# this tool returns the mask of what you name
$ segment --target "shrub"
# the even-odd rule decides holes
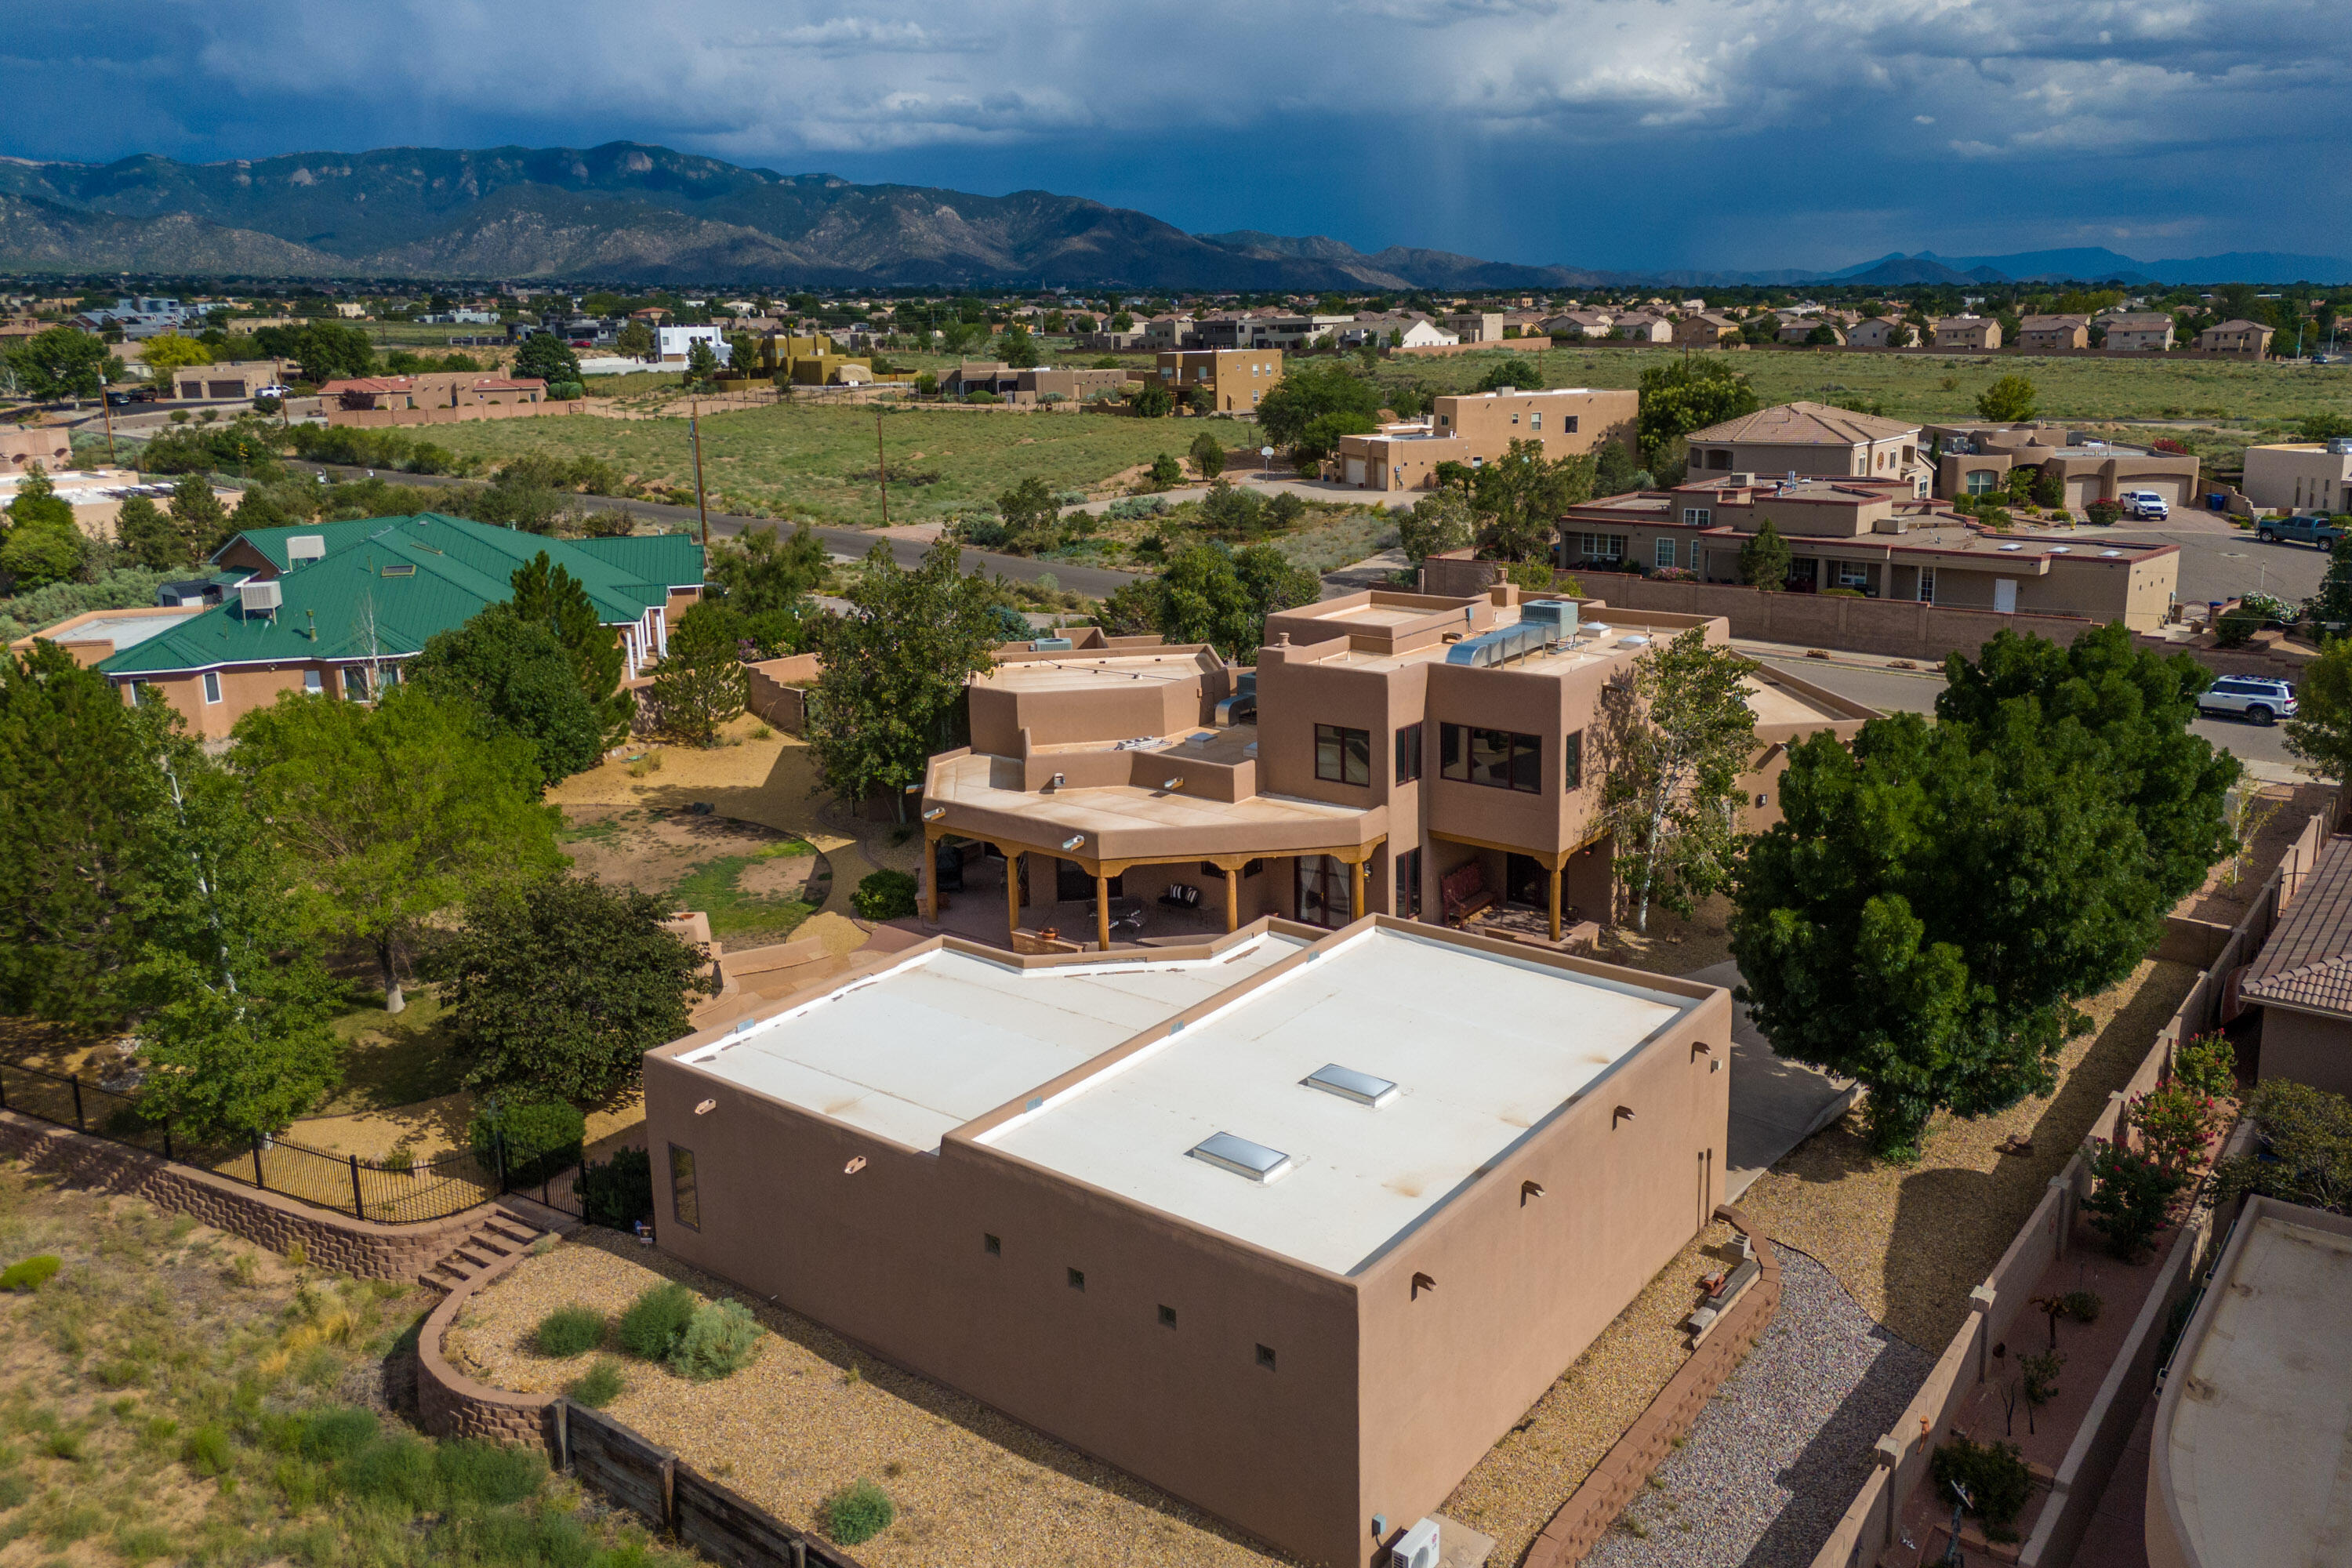
[[[217,1425],[207,1424],[190,1434],[183,1445],[181,1457],[184,1462],[201,1475],[209,1477],[222,1475],[234,1463],[234,1447],[226,1431]]]
[[[2176,1049],[2172,1074],[2173,1081],[2190,1092],[2212,1100],[2230,1098],[2237,1094],[2233,1046],[2225,1035],[2215,1033],[2193,1037]]]
[[[518,1503],[538,1492],[549,1471],[544,1455],[535,1449],[476,1440],[442,1441],[434,1453],[435,1470],[449,1503],[471,1502],[489,1507]]]
[[[2064,1314],[2085,1325],[2095,1323],[2104,1310],[2105,1302],[2103,1296],[2095,1290],[2083,1289],[2068,1292],[2060,1299]]]
[[[625,1383],[618,1363],[609,1358],[599,1358],[583,1375],[566,1386],[566,1393],[576,1403],[592,1409],[600,1409],[607,1405],[624,1391]]]
[[[440,1487],[433,1448],[410,1434],[404,1433],[373,1442],[355,1454],[338,1469],[344,1488],[358,1499],[400,1505],[416,1512],[436,1510],[440,1500]]]
[[[761,1331],[750,1311],[738,1300],[723,1300],[705,1303],[695,1310],[667,1363],[672,1371],[693,1381],[710,1381],[729,1376],[749,1363],[757,1355]]]
[[[583,1354],[599,1346],[604,1335],[604,1316],[587,1307],[572,1303],[557,1309],[542,1318],[534,1330],[533,1343],[539,1354],[560,1359]]]
[[[2263,618],[2241,607],[2226,611],[2221,617],[2215,628],[2217,645],[2223,647],[2244,646],[2265,624]]]
[[[340,1461],[362,1449],[378,1437],[380,1427],[376,1415],[365,1408],[340,1406],[311,1412],[303,1420],[294,1445],[300,1457],[317,1462]]]
[[[1181,466],[1175,458],[1164,452],[1156,456],[1149,469],[1148,478],[1152,484],[1162,487],[1171,486],[1181,482],[1183,477]]]
[[[604,1163],[584,1162],[573,1184],[573,1194],[580,1199],[585,1223],[625,1230],[653,1213],[651,1164],[648,1151],[623,1147]]]
[[[494,1158],[494,1144],[503,1142],[503,1157],[508,1181],[516,1185],[529,1184],[577,1163],[584,1139],[585,1121],[580,1110],[562,1100],[500,1094],[486,1100],[475,1110],[468,1133],[470,1144],[485,1159]]]
[[[2106,1237],[2116,1255],[2127,1260],[2137,1257],[2148,1245],[2164,1224],[2171,1199],[2184,1184],[2182,1178],[2152,1155],[2113,1142],[2102,1142],[2093,1151],[2092,1168],[2096,1184],[2085,1204],[2093,1226]]]
[[[1941,1502],[1952,1500],[1951,1483],[1958,1480],[1974,1500],[1970,1510],[1984,1524],[1989,1540],[2015,1541],[2014,1523],[2031,1496],[2031,1476],[2018,1445],[1997,1441],[1980,1445],[1957,1434],[1937,1448],[1930,1465]]]
[[[57,1274],[61,1266],[61,1258],[53,1255],[37,1255],[27,1258],[0,1271],[0,1289],[15,1293],[26,1294],[36,1291]]]
[[[684,1285],[667,1280],[642,1292],[618,1321],[616,1338],[622,1349],[641,1359],[655,1362],[666,1361],[674,1352],[695,1313],[695,1301]]]
[[[2202,1159],[2215,1109],[2210,1100],[2176,1082],[2130,1100],[2126,1110],[2129,1123],[2139,1131],[2143,1149],[2170,1173],[2185,1177]]]
[[[2352,1100],[2284,1079],[2261,1084],[2251,1093],[2245,1109],[2259,1135],[2259,1152],[2226,1161],[2218,1173],[2217,1189],[2223,1202],[2251,1193],[2340,1213],[2352,1212]]]
[[[862,879],[852,896],[853,911],[860,918],[877,921],[908,917],[917,911],[917,883],[913,876],[902,871],[885,869],[874,872]]]
[[[2106,500],[2098,500],[2088,502],[2084,508],[2087,520],[2093,525],[2104,527],[2114,525],[2121,516],[2121,507],[2117,502]]]
[[[886,1490],[877,1483],[865,1477],[826,1497],[820,1505],[824,1530],[834,1540],[844,1545],[857,1545],[877,1535],[895,1520],[895,1506]]]

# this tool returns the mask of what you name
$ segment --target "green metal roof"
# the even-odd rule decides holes
[[[265,556],[282,563],[289,535],[325,534],[328,554],[278,576],[284,604],[274,614],[245,614],[238,595],[100,664],[108,675],[152,674],[247,663],[346,659],[413,655],[435,634],[461,625],[487,605],[510,598],[512,572],[542,551],[581,582],[604,625],[635,623],[648,607],[666,603],[669,587],[697,585],[702,580],[702,551],[685,536],[610,541],[563,541],[432,513],[300,528],[257,530],[242,536]],[[590,547],[659,546],[642,550]]]

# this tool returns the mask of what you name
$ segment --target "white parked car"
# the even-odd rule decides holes
[[[2132,490],[2119,493],[2117,500],[2125,517],[2145,520],[2164,520],[2168,518],[2168,504],[2161,495],[2152,490]]]
[[[257,389],[255,395],[257,397],[277,397],[282,399],[292,395],[290,388],[281,384],[272,384]]]
[[[2241,717],[2256,725],[2267,726],[2283,718],[2294,717],[2298,707],[2293,687],[2284,679],[2232,676],[2221,678],[2199,699],[2200,712],[2210,716],[2221,715]]]

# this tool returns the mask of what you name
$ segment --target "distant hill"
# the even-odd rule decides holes
[[[1159,289],[1348,290],[1676,288],[1740,285],[1978,283],[2051,277],[2155,282],[2352,281],[2352,261],[2263,252],[2147,263],[2098,248],[1977,258],[1891,255],[1833,273],[1802,270],[1633,272],[1487,260],[1444,250],[1393,246],[1368,255],[1328,237],[1289,237],[1255,229],[1192,236],[1147,214],[1039,190],[992,197],[909,184],[857,185],[827,174],[786,175],[642,143],[615,142],[594,148],[385,149],[195,165],[147,155],[100,165],[0,158],[0,270],[279,278],[530,279],[754,287],[1060,285]]]

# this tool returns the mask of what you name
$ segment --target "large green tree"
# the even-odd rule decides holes
[[[518,617],[548,629],[564,648],[583,690],[596,711],[607,749],[626,740],[635,710],[635,696],[621,685],[626,660],[614,630],[604,625],[584,587],[543,551],[510,574],[511,605]]]
[[[209,479],[200,473],[185,474],[173,485],[169,513],[189,559],[200,561],[206,559],[226,541],[233,530],[229,513],[214,491]]]
[[[429,921],[487,885],[542,874],[561,861],[553,841],[559,814],[539,802],[540,763],[532,744],[518,737],[481,735],[470,706],[398,686],[375,706],[290,693],[240,718],[234,729],[229,763],[246,781],[258,812],[304,873],[313,921],[322,930],[366,942],[376,956],[388,1011],[402,1011],[401,963]]]
[[[2037,391],[2032,382],[2022,374],[2010,374],[1999,378],[1976,398],[1976,406],[1979,418],[2000,423],[2018,423],[2032,419],[2037,405]]]
[[[168,570],[185,566],[190,560],[184,541],[166,513],[145,496],[133,496],[123,501],[116,520],[116,536],[129,560],[141,567],[152,570]]]
[[[2336,636],[2326,644],[2319,658],[2305,666],[2297,685],[2298,713],[2284,724],[2286,747],[2292,754],[2311,764],[2322,776],[2341,784],[2352,778],[2352,637]]]
[[[859,802],[878,792],[892,795],[902,816],[906,786],[920,783],[929,756],[951,746],[967,679],[988,669],[1003,633],[990,608],[992,590],[983,578],[958,576],[959,548],[942,539],[913,571],[899,567],[885,543],[875,546],[849,593],[850,613],[824,618],[812,634],[822,666],[817,686],[809,693],[807,735],[823,772],[824,786],[845,802]]]
[[[563,340],[551,333],[541,332],[525,339],[518,350],[511,373],[518,377],[533,377],[544,380],[551,385],[561,383],[577,383],[581,376],[577,355]]]
[[[2052,1089],[2060,1046],[2088,1024],[2074,1004],[2126,976],[2160,933],[2165,912],[2231,845],[2220,800],[2237,766],[2184,731],[2201,677],[2133,648],[2119,627],[2085,633],[2074,650],[1990,644],[1980,664],[1955,660],[1937,724],[1911,713],[1870,721],[1849,751],[1826,732],[1792,746],[1780,791],[1784,820],[1753,841],[1735,880],[1731,939],[1758,1024],[1781,1055],[1863,1081],[1869,1138],[1884,1154],[1908,1156],[1936,1110],[1974,1118]]]
[[[1157,633],[1171,643],[1210,645],[1226,658],[1248,664],[1263,641],[1265,617],[1271,613],[1313,601],[1320,592],[1320,581],[1311,570],[1295,564],[1274,545],[1260,544],[1232,550],[1220,542],[1196,544],[1173,557],[1160,575],[1122,587],[1106,605],[1105,613],[1115,632],[1124,634]]]
[[[550,784],[596,765],[604,748],[603,727],[563,647],[544,625],[523,620],[508,603],[488,605],[462,626],[434,635],[410,669],[409,678],[419,690],[436,698],[460,700],[471,706],[480,735],[518,737],[532,747],[541,783]]]
[[[310,322],[299,330],[286,356],[299,362],[307,379],[320,384],[332,379],[365,377],[374,370],[374,348],[363,329],[322,320]]]
[[[1743,584],[1769,593],[1785,589],[1794,554],[1768,517],[1755,534],[1743,541],[1738,552],[1738,571]]]
[[[13,579],[17,592],[35,590],[79,576],[89,554],[89,544],[75,521],[71,504],[58,496],[48,478],[37,466],[19,486],[16,494],[0,518],[0,569]]]
[[[1298,446],[1317,422],[1334,416],[1346,416],[1341,422],[1370,431],[1382,401],[1378,384],[1353,373],[1336,361],[1292,365],[1278,383],[1265,393],[1257,408],[1257,421],[1266,444],[1286,448]],[[1336,444],[1337,433],[1349,433],[1327,424],[1324,433]]]
[[[1684,916],[1727,881],[1738,852],[1742,778],[1756,754],[1754,714],[1747,700],[1747,680],[1758,664],[1706,639],[1704,627],[1695,627],[1662,645],[1654,645],[1634,661],[1631,686],[1606,693],[1600,762],[1605,769],[1601,797],[1603,814],[1612,830],[1620,879],[1633,906],[1635,929],[1644,933],[1654,900]]]
[[[1478,542],[1483,556],[1517,563],[1549,560],[1559,539],[1559,517],[1566,508],[1591,499],[1595,462],[1588,454],[1547,460],[1540,439],[1510,441],[1506,456],[1475,469],[1472,479],[1472,509],[1478,518]]]
[[[68,326],[57,326],[25,338],[6,351],[6,359],[24,394],[37,400],[96,398],[101,395],[105,384],[117,378],[118,368],[106,343],[99,337]]]
[[[1635,426],[1645,463],[1654,469],[1666,457],[1675,441],[1692,432],[1759,410],[1760,402],[1746,378],[1720,355],[1685,355],[1643,370],[1640,380],[1640,405]]]
[[[646,695],[646,706],[654,723],[682,744],[708,747],[717,742],[721,727],[742,712],[747,696],[741,646],[749,637],[745,616],[716,602],[692,606],[670,632],[667,647]]]
[[[668,905],[641,891],[607,889],[586,878],[564,877],[488,889],[469,904],[466,924],[442,957],[450,983],[452,1033],[468,1086],[478,1090],[511,1087],[551,1093],[581,1106],[594,1103],[637,1082],[644,1052],[688,1033],[690,998],[715,993],[707,952],[662,927]]]

